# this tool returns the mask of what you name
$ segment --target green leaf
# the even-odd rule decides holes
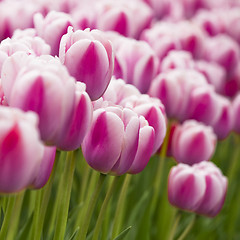
[[[17,240],[24,240],[28,239],[30,231],[28,230],[31,229],[31,225],[33,221],[33,213],[32,213],[24,225],[20,230],[18,235]]]
[[[129,226],[129,227],[122,231],[114,240],[120,240],[124,239],[124,238],[130,230],[132,227],[133,226]]]
[[[77,227],[71,236],[68,240],[73,240],[74,239],[76,235],[79,230],[79,227]]]

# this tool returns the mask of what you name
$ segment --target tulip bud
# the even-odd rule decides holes
[[[222,175],[221,171],[211,162],[201,162],[201,163],[190,166],[183,164],[179,164],[171,169],[168,180],[168,198],[170,203],[175,206],[182,209],[195,212],[199,214],[205,215],[209,217],[213,217],[217,215],[220,211],[224,203],[227,187],[227,181],[226,177]]]
[[[61,40],[60,46],[59,55],[61,61],[67,68],[70,74],[78,81],[84,82],[86,85],[86,90],[92,100],[95,100],[102,96],[106,89],[111,79],[113,70],[113,66],[114,62],[112,48],[111,43],[106,39],[104,37],[99,30],[91,30],[87,29],[83,31],[79,30],[75,32],[73,32],[72,28],[68,28],[68,33],[63,36]]]
[[[239,122],[240,116],[240,94],[239,92],[232,102],[232,106],[233,118],[233,130],[238,133],[240,133],[240,120]]]
[[[151,155],[153,147],[154,137],[154,131],[152,127],[150,127],[144,117],[139,117],[132,110],[118,106],[109,107],[98,109],[94,112],[92,125],[83,142],[82,147],[83,154],[86,160],[91,167],[98,171],[115,175],[121,175],[127,172],[135,174],[143,170],[147,163]]]
[[[157,74],[159,62],[157,57],[151,48],[146,42],[133,40],[134,39],[129,39],[125,38],[124,40],[120,42],[116,51],[115,63],[114,74],[117,78],[122,78],[127,83],[132,84],[138,88],[141,93],[146,93],[148,90],[152,80]]]
[[[1,150],[0,157],[0,193],[11,193],[20,191],[30,185],[33,177],[40,164],[43,157],[44,149],[43,144],[41,143],[37,126],[38,119],[36,114],[32,113],[24,113],[20,110],[1,106],[0,109],[0,125],[1,139],[0,146]]]
[[[186,164],[191,165],[198,163],[202,161],[207,161],[211,158],[214,153],[216,145],[217,138],[214,133],[212,128],[199,123],[193,120],[188,120],[183,123],[183,125],[178,125],[175,129],[173,133],[171,145],[171,151],[177,162]]]
[[[51,54],[54,56],[59,54],[59,49],[60,41],[63,35],[67,33],[67,30],[69,26],[73,26],[73,20],[70,15],[66,14],[67,13],[59,12],[58,12],[53,11],[49,12],[45,18],[44,18],[42,14],[38,13],[34,15],[34,23],[37,34],[37,35],[41,37],[50,45],[51,49]]]

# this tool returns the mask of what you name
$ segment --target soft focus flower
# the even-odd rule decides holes
[[[233,127],[233,114],[231,106],[231,102],[226,98],[222,96],[219,95],[218,98],[218,106],[220,109],[220,114],[219,114],[217,119],[216,120],[212,125],[216,134],[218,138],[219,139],[221,140],[227,137],[231,131]]]
[[[49,12],[45,18],[44,18],[42,14],[39,13],[35,14],[34,19],[34,23],[36,31],[38,36],[42,37],[51,47],[51,54],[54,56],[59,54],[59,49],[60,41],[63,35],[67,33],[67,30],[69,26],[73,26],[73,20],[70,15],[60,12],[50,11],[52,12]]]
[[[201,162],[201,163],[190,166],[183,164],[179,164],[171,169],[168,180],[168,198],[171,204],[179,208],[186,210],[195,212],[206,216],[213,217],[217,215],[221,209],[224,203],[225,198],[227,189],[227,181],[226,177],[222,175],[221,171],[211,162]]]
[[[105,173],[109,173],[115,175],[121,175],[125,173],[138,173],[144,169],[152,153],[154,140],[154,129],[148,125],[148,122],[142,117],[138,117],[138,115],[128,108],[122,108],[119,106],[110,106],[112,107],[101,108],[94,111],[92,125],[89,131],[85,137],[82,146],[83,155],[90,166],[96,170]]]
[[[148,5],[143,2],[133,0],[131,1],[124,0],[120,1],[112,1],[107,0],[103,1],[96,2],[94,9],[96,16],[96,24],[95,28],[105,31],[111,31],[109,30],[115,31],[125,36],[134,38],[138,39],[141,33],[145,28],[149,27],[152,20],[152,10]]]
[[[212,128],[204,125],[193,120],[188,120],[190,121],[185,121],[182,125],[178,125],[175,129],[172,137],[171,148],[172,155],[173,155],[177,162],[186,164],[191,165],[198,163],[202,161],[206,161],[210,160],[210,159],[213,154],[215,150],[217,138],[214,133]]]
[[[159,74],[153,81],[148,92],[150,96],[159,98],[161,100],[165,107],[166,112],[168,117],[172,118],[176,118],[181,121],[187,119],[187,114],[189,110],[188,108],[190,103],[190,96],[193,89],[201,87],[208,86],[207,82],[203,75],[193,70],[175,69],[165,73]]]
[[[35,189],[38,189],[43,187],[47,182],[51,174],[53,168],[56,152],[56,147],[44,146],[44,153],[40,164],[35,174],[32,182],[31,183],[31,187]]]
[[[137,41],[133,39],[124,38],[118,45],[115,56],[115,62],[114,75],[118,78],[122,78],[127,83],[132,84],[138,88],[141,93],[146,93],[148,90],[152,80],[156,76],[158,69],[159,65],[159,61],[153,50],[151,48],[146,42],[142,41]]]
[[[102,96],[106,89],[110,81],[112,76],[114,60],[113,56],[112,45],[104,36],[99,30],[91,30],[87,29],[83,31],[79,30],[75,32],[73,32],[72,28],[68,28],[68,33],[63,36],[61,40],[60,46],[59,55],[61,61],[67,68],[70,74],[75,77],[77,81],[85,82],[86,86],[86,90],[92,100],[95,100]]]
[[[232,106],[233,118],[233,130],[237,132],[238,133],[240,133],[240,93],[238,93],[238,94],[234,99],[232,102]]]
[[[224,67],[228,74],[229,75],[236,67],[240,59],[240,51],[239,46],[236,41],[235,41],[227,35],[222,34],[211,38],[206,39],[205,43],[202,57],[206,60],[208,61],[217,63],[223,67]]]
[[[20,110],[1,106],[0,109],[0,120],[1,138],[0,145],[1,149],[0,156],[0,193],[10,193],[19,191],[27,187],[32,183],[32,179],[35,175],[35,173],[39,166],[43,157],[44,151],[44,147],[40,140],[40,138],[37,126],[38,120],[36,114],[32,113],[24,113]]]

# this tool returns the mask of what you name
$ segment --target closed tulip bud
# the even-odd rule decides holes
[[[238,94],[234,99],[232,102],[232,106],[233,118],[233,130],[237,132],[238,133],[240,133],[240,120],[239,122],[240,116],[240,94]]]
[[[41,143],[39,134],[37,126],[38,120],[37,115],[33,113],[24,113],[20,110],[1,106],[0,109],[0,123],[1,141],[0,145],[1,149],[0,158],[0,193],[12,193],[20,191],[28,186],[32,183],[32,179],[38,168],[41,161],[43,157],[44,149],[43,144]]]
[[[47,183],[52,171],[54,163],[56,152],[56,147],[44,146],[44,154],[41,160],[41,162],[35,174],[32,182],[31,185],[32,188],[37,189],[41,188]]]
[[[233,114],[231,106],[231,102],[226,98],[222,96],[219,95],[218,98],[218,103],[220,110],[220,114],[219,114],[217,119],[216,119],[215,123],[212,124],[214,131],[216,134],[219,140],[221,140],[227,137],[230,133],[233,127]]]
[[[72,28],[68,28],[68,33],[63,36],[61,40],[60,46],[59,55],[61,61],[67,68],[70,74],[78,81],[84,82],[86,85],[86,90],[92,100],[95,100],[102,96],[106,89],[110,81],[112,76],[114,60],[113,55],[112,46],[110,42],[102,35],[101,31],[97,30],[91,30],[87,29],[83,31],[79,30],[75,32],[73,32]]]
[[[187,120],[182,125],[178,125],[175,129],[173,133],[171,145],[171,151],[173,155],[177,162],[186,164],[191,165],[198,163],[202,161],[207,161],[211,158],[214,153],[216,145],[217,138],[213,131],[211,127],[204,125],[193,120]]]
[[[143,170],[147,163],[152,153],[154,138],[154,131],[152,127],[150,127],[144,117],[139,117],[132,110],[118,106],[112,106],[104,109],[102,108],[94,111],[92,125],[83,142],[82,147],[83,154],[86,160],[91,167],[98,171],[115,175],[121,175],[128,172],[131,173],[137,173]]]
[[[39,36],[45,40],[47,44],[49,44],[51,48],[51,54],[54,56],[59,54],[59,49],[60,41],[63,35],[67,33],[67,30],[69,26],[73,26],[73,20],[70,15],[66,14],[67,13],[59,12],[52,11],[50,12],[49,12],[45,18],[44,18],[42,14],[38,13],[34,15],[34,23],[37,34]]]
[[[221,171],[211,162],[201,162],[201,163],[190,166],[183,164],[179,164],[171,169],[168,180],[168,196],[169,202],[173,205],[177,207],[188,211],[192,211],[202,215],[205,215],[209,217],[213,217],[217,215],[220,211],[224,203],[227,187],[227,181],[226,177],[222,175]]]
[[[114,75],[118,78],[124,79],[126,83],[132,84],[138,88],[141,93],[146,93],[148,90],[152,80],[156,76],[159,66],[159,61],[153,50],[151,48],[146,42],[142,41],[138,41],[131,39],[125,38],[118,46],[116,50],[115,62]]]

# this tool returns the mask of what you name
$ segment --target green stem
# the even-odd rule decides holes
[[[172,229],[171,230],[170,234],[168,239],[171,240],[173,240],[176,232],[176,230],[178,226],[181,216],[180,212],[179,214],[178,212],[175,217],[175,218]]]
[[[61,201],[58,201],[58,209],[56,226],[54,236],[54,240],[62,240],[64,239],[65,231],[67,223],[68,213],[70,200],[72,185],[75,167],[75,156],[74,152],[68,152],[64,170],[63,175],[60,182],[61,186],[61,193],[60,197]]]
[[[5,214],[3,222],[0,233],[0,239],[5,239],[6,234],[8,229],[11,217],[14,205],[15,205],[16,196],[9,196],[8,202],[7,205],[6,214]]]
[[[39,207],[37,211],[37,209],[35,209],[36,217],[35,225],[32,239],[36,240],[40,240],[41,238],[44,221],[49,201],[51,194],[53,184],[54,176],[55,176],[57,163],[55,162],[59,160],[60,154],[61,153],[57,152],[53,168],[51,175],[47,184],[40,190],[39,190],[37,198],[39,202],[42,198],[41,205],[37,206]]]
[[[97,185],[90,201],[88,205],[88,207],[85,215],[83,220],[81,221],[80,230],[79,230],[75,239],[81,240],[85,240],[88,230],[89,226],[96,203],[101,190],[103,184],[106,177],[106,175],[102,174],[101,173],[97,184]]]
[[[116,237],[119,232],[121,227],[122,221],[124,215],[124,211],[123,206],[124,208],[127,192],[127,191],[131,178],[132,175],[128,174],[126,174],[122,188],[120,194],[117,205],[115,214],[113,223],[112,238],[113,239]]]
[[[156,206],[159,194],[159,190],[161,189],[162,177],[162,175],[165,163],[165,159],[167,151],[169,140],[171,125],[171,124],[169,121],[167,128],[166,136],[165,137],[160,154],[160,157],[158,166],[157,171],[155,176],[154,187],[153,185],[154,190],[153,195],[151,207],[151,214],[156,208]]]
[[[184,240],[185,238],[188,234],[192,228],[195,222],[196,216],[195,214],[194,216],[188,225],[186,229],[185,227],[185,229],[181,235],[179,236],[178,240]]]
[[[104,216],[106,211],[107,206],[112,195],[115,189],[119,179],[119,177],[114,177],[113,181],[110,187],[107,192],[106,196],[102,205],[101,208],[96,224],[94,229],[93,236],[92,240],[98,240],[99,235],[101,226],[103,221]]]
[[[11,228],[8,229],[8,232],[6,240],[12,240],[16,239],[15,236],[18,228],[19,220],[21,212],[23,199],[24,198],[24,194],[25,192],[23,191],[16,196],[16,200],[13,207],[11,217],[10,224]]]

